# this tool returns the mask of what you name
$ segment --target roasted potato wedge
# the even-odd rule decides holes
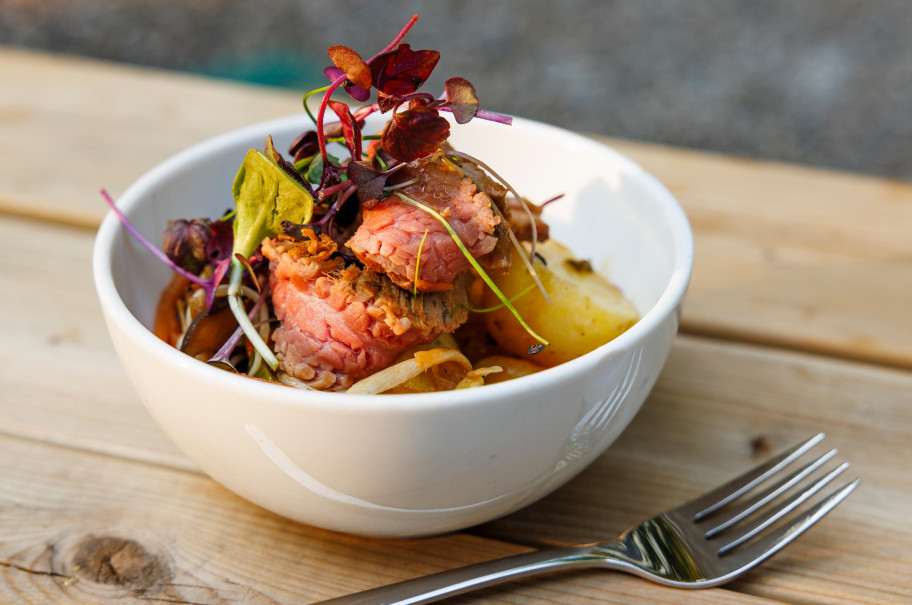
[[[493,278],[496,284],[508,298],[512,299],[527,290],[513,302],[514,307],[534,331],[551,343],[534,356],[528,353],[529,347],[537,344],[505,306],[486,314],[485,321],[488,331],[502,349],[511,354],[543,366],[550,367],[576,358],[613,339],[633,325],[639,318],[637,310],[621,291],[592,269],[588,262],[575,259],[570,251],[551,239],[538,245],[537,251],[546,261],[535,259],[535,267],[552,302],[548,304],[537,288],[532,287],[533,281],[515,254],[510,272]],[[493,307],[501,303],[490,288],[483,297],[484,307]]]
[[[544,369],[542,366],[530,362],[524,359],[520,359],[516,357],[507,355],[492,355],[481,359],[476,365],[476,367],[498,367],[502,370],[497,373],[491,373],[485,377],[485,384],[492,384],[518,378],[536,373]]]

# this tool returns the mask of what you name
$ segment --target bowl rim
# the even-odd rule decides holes
[[[184,367],[198,374],[199,381],[230,386],[235,392],[259,402],[268,401],[279,406],[333,408],[375,413],[394,411],[415,411],[491,404],[579,376],[608,356],[632,347],[659,325],[683,300],[692,274],[694,246],[692,230],[682,207],[666,187],[637,163],[609,146],[566,129],[525,118],[513,117],[513,127],[534,130],[545,136],[570,138],[580,153],[602,155],[611,160],[622,171],[641,178],[668,218],[674,238],[675,259],[670,278],[658,299],[633,326],[613,340],[578,358],[528,376],[475,389],[429,393],[376,396],[282,388],[226,372],[189,357],[159,339],[133,315],[120,296],[114,282],[111,260],[116,238],[125,230],[112,211],[108,210],[97,231],[93,248],[93,274],[97,293],[108,321],[115,323],[144,349],[164,362]],[[258,135],[262,136],[300,124],[306,129],[306,116],[296,114],[249,125],[208,138],[167,158],[135,180],[115,202],[127,217],[150,191],[189,163],[203,159],[227,146]]]

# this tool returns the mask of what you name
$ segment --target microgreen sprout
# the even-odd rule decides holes
[[[183,268],[170,259],[167,254],[153,244],[143,236],[122,212],[105,189],[101,189],[100,193],[107,204],[124,227],[140,244],[176,273],[184,277],[201,288],[205,293],[206,308],[210,310],[215,297],[215,291],[228,269],[228,260],[224,259],[215,265],[212,275],[208,278],[203,278]]]
[[[303,168],[303,159],[318,152],[321,158],[318,192],[331,185],[331,174],[340,172],[329,162],[327,145],[333,138],[325,121],[326,108],[331,108],[339,117],[344,141],[348,147],[353,161],[361,161],[360,142],[368,138],[360,133],[360,125],[367,116],[376,111],[392,112],[392,116],[380,139],[382,149],[399,162],[408,162],[435,153],[449,136],[449,123],[439,115],[439,111],[452,112],[458,124],[464,124],[476,117],[507,124],[511,123],[511,118],[480,109],[476,92],[471,83],[462,78],[451,78],[446,81],[444,94],[439,98],[418,89],[428,78],[439,60],[439,52],[431,50],[412,50],[409,44],[400,43],[419,17],[414,15],[391,42],[381,51],[365,61],[353,50],[344,46],[331,46],[328,52],[332,65],[323,70],[331,84],[305,94],[302,104],[316,126],[316,150],[308,146],[294,150],[296,168]],[[351,112],[346,105],[330,98],[340,87],[358,102],[368,101],[372,90],[376,90],[377,102]],[[307,101],[314,94],[322,94],[317,116],[313,115]],[[406,104],[408,109],[399,111]]]
[[[419,271],[422,249],[425,241],[429,232],[429,229],[426,229],[420,241],[417,253],[414,274],[414,284],[413,295],[416,296],[418,295],[418,291]]]
[[[212,357],[206,362],[212,365],[237,373],[237,370],[230,361],[231,354],[237,346],[244,331],[239,326],[232,335]],[[244,288],[246,294],[254,299],[254,304],[247,315],[248,319],[252,320],[260,310],[268,297],[268,292],[256,292],[252,291],[248,288]],[[251,296],[258,293],[256,297]]]
[[[538,207],[543,208],[563,198],[565,194],[561,193],[543,202]]]
[[[493,312],[503,308],[506,306],[502,303],[490,307],[482,308],[476,308],[465,305],[457,305],[455,311],[459,308],[463,308],[469,312],[483,314]],[[524,296],[536,288],[534,282],[526,287],[517,294],[508,300],[512,303]]]

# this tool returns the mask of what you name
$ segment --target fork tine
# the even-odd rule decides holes
[[[751,538],[770,525],[774,523],[806,501],[849,467],[849,463],[845,462],[822,477],[805,490],[771,510],[757,519],[737,537],[718,550],[721,555],[733,549]]]
[[[799,469],[769,488],[730,512],[726,511],[725,516],[721,519],[713,519],[713,526],[705,534],[706,538],[710,538],[746,518],[794,486],[833,457],[839,450],[833,449]]]
[[[825,437],[824,432],[818,434],[785,451],[759,466],[679,508],[678,510],[692,512],[694,522],[702,519],[728,504],[778,472],[780,470],[805,453]]]
[[[848,496],[860,484],[860,479],[856,479],[834,491],[826,498],[804,513],[789,524],[778,529],[762,539],[734,553],[729,554],[725,557],[732,565],[736,571],[731,575],[735,575],[760,563],[787,545],[827,514]]]

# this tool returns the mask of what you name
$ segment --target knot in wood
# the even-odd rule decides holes
[[[165,571],[159,559],[149,553],[138,543],[132,540],[111,536],[106,537],[88,537],[78,545],[73,561],[73,572],[82,579],[102,584],[114,585],[140,592],[144,591],[162,580]]]

